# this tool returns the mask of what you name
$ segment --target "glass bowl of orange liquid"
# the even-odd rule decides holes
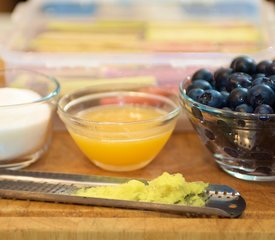
[[[63,96],[60,100],[58,106],[58,113],[73,139],[80,149],[87,157],[93,163],[100,168],[111,171],[130,171],[142,168],[151,162],[161,150],[171,135],[175,127],[176,121],[180,111],[177,95],[156,87],[142,87],[136,84],[130,86],[117,84],[103,84],[74,91]]]

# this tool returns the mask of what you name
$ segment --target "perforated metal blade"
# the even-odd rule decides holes
[[[88,187],[114,185],[127,182],[132,179],[126,178],[82,175],[44,172],[14,171],[10,170],[0,170],[0,197],[5,198],[30,200],[65,203],[80,204],[96,206],[113,207],[131,209],[145,210],[165,212],[189,216],[202,216],[239,217],[245,209],[246,205],[245,201],[237,191],[225,185],[217,185],[211,184],[205,192],[206,202],[205,207],[197,207],[172,204],[163,204],[143,202],[98,198],[75,196],[74,194],[79,188]],[[138,179],[145,183],[147,181]]]

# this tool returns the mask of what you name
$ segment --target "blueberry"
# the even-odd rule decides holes
[[[266,73],[268,76],[275,75],[275,61],[273,61],[271,65],[268,67],[267,68]]]
[[[245,104],[240,104],[242,105],[238,105],[235,109],[235,111],[239,112],[252,113],[253,113],[254,110],[252,106]]]
[[[273,104],[275,100],[275,95],[273,90],[268,86],[264,84],[258,84],[249,89],[247,99],[248,97],[248,103],[254,107],[256,107],[262,104],[264,104],[273,105]]]
[[[255,79],[252,83],[253,86],[260,84],[264,84],[268,86],[274,91],[275,91],[275,75],[274,78],[264,77],[259,77]]]
[[[265,81],[267,81],[267,79],[270,79],[264,75],[258,75],[258,73],[256,77],[256,74],[254,78],[253,76],[252,86],[254,86],[260,84],[264,84]]]
[[[188,86],[187,91],[188,94],[189,92],[189,91],[195,88],[199,88],[204,90],[208,90],[213,88],[212,87],[210,83],[204,80],[194,80],[196,81],[192,82],[192,84]]]
[[[215,90],[206,90],[199,98],[199,102],[205,105],[218,108],[222,107],[222,97],[221,93]]]
[[[204,80],[212,84],[213,84],[213,75],[209,70],[205,69],[200,69],[194,73],[191,80],[193,81],[198,80]]]
[[[264,73],[264,75],[267,71],[267,69],[272,63],[272,61],[270,60],[264,60],[260,62],[256,65],[256,72],[259,73]]]
[[[222,91],[220,90],[225,90],[228,83],[228,76],[232,74],[233,70],[230,68],[219,68],[214,72],[214,76],[215,86],[217,90]]]
[[[191,89],[188,93],[187,95],[191,98],[196,101],[198,101],[199,97],[204,93],[204,90],[200,88],[193,88],[195,89]]]
[[[247,95],[248,91],[246,88],[237,88],[233,90],[232,91],[228,98],[228,104],[230,108],[234,109],[239,105],[246,103],[247,99]]]
[[[250,87],[252,83],[251,84],[252,77],[245,73],[238,72],[231,74],[228,78],[228,83],[226,87],[227,91],[232,91],[233,89],[241,87],[246,88]]]
[[[232,68],[234,72],[241,72],[249,74],[254,74],[256,71],[256,62],[251,58],[247,56],[240,56],[236,58],[231,62],[231,63],[230,67]]]
[[[274,112],[272,108],[271,106],[270,108],[270,106],[266,104],[261,104],[263,105],[259,105],[255,110],[254,113],[263,114],[273,114]]]
[[[257,78],[261,77],[265,77],[267,76],[263,73],[256,73],[258,74],[254,74],[252,77],[253,81],[254,80]]]
[[[222,96],[222,106],[225,106],[223,107],[227,106],[228,102],[228,98],[230,94],[226,91],[222,91],[220,92]]]

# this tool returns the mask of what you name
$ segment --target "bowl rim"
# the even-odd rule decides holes
[[[231,111],[232,110],[221,109],[202,104],[198,102],[197,102],[191,98],[186,94],[186,88],[183,88],[183,85],[187,84],[188,81],[191,81],[191,76],[187,76],[184,80],[180,82],[179,87],[179,99],[184,100],[184,99],[190,103],[191,103],[196,107],[206,112],[214,114],[224,115],[227,117],[237,118],[237,117],[245,119],[249,119],[253,118],[258,119],[264,116],[268,118],[274,118],[275,120],[275,113],[271,114],[248,113]]]
[[[57,111],[62,120],[64,118],[70,121],[78,124],[80,123],[86,125],[98,125],[102,126],[111,125],[128,125],[147,124],[159,122],[164,122],[174,118],[178,116],[181,111],[181,108],[177,94],[171,93],[171,97],[164,96],[154,93],[141,92],[128,90],[118,90],[103,92],[96,93],[92,93],[94,89],[93,85],[92,87],[81,88],[70,92],[61,97],[58,102],[57,107]],[[99,98],[101,96],[115,96],[113,97],[122,96],[149,97],[152,99],[156,99],[169,104],[169,105],[173,106],[173,109],[162,116],[155,117],[144,120],[140,120],[127,122],[119,121],[121,122],[109,121],[98,121],[88,120],[74,115],[67,112],[65,108],[71,101],[70,100],[71,96],[75,94],[79,94],[82,92],[89,92],[90,89],[90,94],[86,94],[77,98],[85,97],[93,95],[93,99]],[[67,98],[70,101],[62,106],[61,106]],[[113,105],[111,104],[101,105],[104,106]],[[172,95],[176,99],[172,100]],[[141,104],[136,104],[139,105]]]
[[[49,101],[51,99],[59,95],[61,88],[60,84],[56,78],[54,76],[45,74],[44,73],[33,70],[32,70],[25,68],[0,68],[0,74],[5,75],[6,72],[24,72],[42,76],[43,78],[47,79],[55,85],[54,89],[45,96],[38,98],[35,100],[23,103],[13,104],[3,105],[1,106],[0,104],[0,109],[14,108],[19,107],[27,106],[35,104],[37,104]],[[18,89],[22,89],[20,88],[15,88]]]

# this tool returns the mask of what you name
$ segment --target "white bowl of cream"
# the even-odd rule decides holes
[[[59,92],[59,84],[55,80],[44,75],[33,72],[25,70],[15,70],[13,69],[11,73],[15,77],[9,79],[13,79],[13,81],[6,82],[6,86],[0,88],[0,167],[15,169],[25,167],[39,159],[47,149],[50,141],[52,129],[52,117],[55,106],[56,99]],[[24,74],[24,81],[21,81],[19,73]],[[25,77],[29,75],[29,79]]]

